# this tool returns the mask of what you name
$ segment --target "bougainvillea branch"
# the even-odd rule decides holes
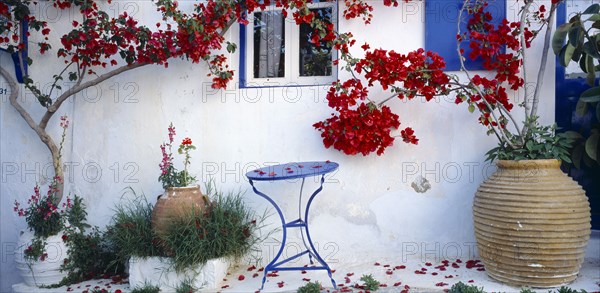
[[[401,124],[397,116],[384,104],[397,98],[410,100],[416,97],[424,97],[427,102],[438,96],[454,96],[456,104],[466,103],[470,112],[480,112],[479,122],[488,129],[488,134],[494,134],[501,144],[513,149],[523,148],[531,135],[528,127],[536,124],[536,114],[548,53],[551,28],[556,7],[562,1],[552,0],[548,19],[544,17],[546,10],[545,5],[539,5],[539,11],[530,12],[535,0],[526,0],[520,12],[521,21],[513,22],[504,19],[497,25],[493,24],[493,17],[487,10],[488,0],[464,0],[457,24],[457,52],[460,58],[461,69],[467,80],[455,74],[444,72],[445,61],[434,52],[426,52],[422,48],[404,55],[391,50],[377,49],[371,50],[368,44],[361,45],[365,57],[357,58],[348,53],[347,46],[352,46],[354,41],[344,40],[346,47],[340,46],[343,50],[340,59],[346,64],[341,67],[351,73],[352,78],[345,82],[338,81],[331,87],[327,97],[330,106],[335,111],[330,118],[312,125],[320,132],[325,146],[353,155],[359,153],[366,155],[375,152],[380,156],[396,139],[391,133]],[[529,93],[526,83],[525,64],[525,49],[530,47],[532,41],[545,27],[546,35],[533,101],[528,101]],[[368,24],[371,20],[373,7],[359,0],[345,3],[351,8],[345,16],[360,17]],[[525,88],[525,101],[519,105],[526,106],[524,121],[517,121],[511,112],[514,106],[509,97],[509,93]],[[470,74],[465,65],[464,58],[479,59],[487,73]],[[376,84],[392,94],[377,103],[373,103],[374,98],[369,96],[369,89]],[[400,130],[400,137],[407,143],[418,144],[411,127]],[[460,30],[464,14],[468,14],[466,33]],[[465,52],[460,45],[466,41],[469,45],[469,52]],[[397,5],[396,2],[384,1],[385,6]],[[539,24],[538,28],[532,29],[532,20]],[[370,121],[379,121],[375,128]],[[511,124],[515,134],[507,128]],[[382,110],[389,114],[381,116]]]
[[[73,98],[82,91],[128,71],[149,65],[161,65],[167,67],[171,59],[183,59],[195,63],[206,63],[214,88],[225,88],[233,78],[234,71],[228,67],[226,56],[220,52],[225,46],[231,54],[236,50],[236,45],[225,41],[225,34],[235,23],[248,24],[245,16],[256,10],[263,10],[272,5],[280,7],[285,15],[289,15],[298,23],[309,23],[314,30],[315,41],[333,42],[337,36],[331,24],[324,23],[308,7],[310,0],[277,0],[273,1],[239,0],[210,0],[196,4],[191,11],[182,11],[177,2],[172,0],[154,0],[157,11],[162,17],[154,30],[139,24],[137,20],[125,12],[113,17],[101,9],[100,3],[93,0],[52,0],[52,5],[59,10],[76,8],[80,18],[71,21],[71,30],[60,36],[60,47],[56,52],[57,61],[65,64],[53,78],[50,90],[46,93],[39,89],[31,76],[24,76],[24,87],[32,93],[46,110],[37,124],[29,111],[17,101],[19,93],[15,78],[3,68],[0,72],[11,88],[10,103],[49,149],[52,156],[55,176],[63,177],[62,164],[56,144],[46,130],[47,124],[67,99]],[[0,44],[12,54],[27,47],[19,31],[19,24],[26,21],[30,32],[39,34],[40,40],[37,44],[40,54],[46,54],[53,49],[48,42],[52,27],[46,22],[37,19],[30,8],[37,4],[31,0],[9,0],[0,2],[0,15],[9,21],[0,22],[0,37]],[[74,84],[55,97],[54,90],[61,90],[66,79]],[[56,200],[60,201],[62,197],[62,185],[60,195]],[[30,63],[35,60],[23,60]]]

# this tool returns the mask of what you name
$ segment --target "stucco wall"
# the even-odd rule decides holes
[[[159,146],[165,138],[168,123],[173,121],[178,131],[178,140],[189,135],[199,149],[192,153],[192,171],[206,182],[211,176],[223,190],[245,190],[248,202],[260,212],[268,207],[267,203],[252,193],[244,176],[245,172],[270,164],[294,161],[331,160],[340,163],[340,170],[328,178],[324,191],[316,200],[311,217],[313,238],[335,269],[335,262],[369,261],[382,257],[399,259],[425,257],[472,257],[475,252],[471,210],[472,198],[478,184],[495,169],[483,161],[485,152],[495,144],[495,139],[485,135],[485,129],[476,123],[477,115],[469,113],[464,105],[458,106],[449,98],[426,103],[420,100],[405,102],[397,100],[388,104],[400,115],[403,126],[413,126],[420,140],[417,146],[398,142],[382,156],[346,156],[337,151],[324,149],[319,134],[310,125],[329,116],[330,110],[324,100],[327,87],[239,89],[234,84],[226,91],[211,90],[205,66],[175,60],[167,67],[147,67],[123,74],[87,91],[62,107],[59,114],[67,114],[72,119],[64,160],[71,168],[67,173],[67,190],[85,198],[91,224],[103,226],[109,222],[114,204],[120,200],[128,187],[154,202],[163,189],[157,180],[161,156]],[[0,126],[2,174],[0,191],[2,260],[0,292],[9,291],[12,284],[20,281],[15,271],[13,252],[20,229],[26,229],[25,222],[11,211],[14,200],[26,201],[36,182],[46,186],[45,176],[52,176],[49,152],[8,103],[8,95],[1,95]],[[373,23],[365,28],[360,21],[340,20],[340,31],[353,31],[360,45],[368,40],[372,48],[381,47],[404,52],[424,46],[423,2],[406,4],[400,1],[400,8],[387,8],[377,1]],[[268,194],[276,194],[286,212],[296,212],[296,196],[299,186],[297,182],[259,185]],[[543,124],[552,122],[554,105],[553,60],[550,60],[540,106]],[[32,52],[35,64],[31,71],[35,79],[47,84],[59,67],[51,56],[40,56]],[[111,6],[113,11],[127,9],[150,24],[154,23],[153,7],[144,1],[115,1]],[[58,30],[70,24],[69,15],[57,15],[49,8],[41,11]],[[411,187],[412,181],[419,175],[427,178],[433,187],[427,193],[416,193]],[[21,102],[39,118],[40,108],[31,95],[21,89]],[[272,255],[275,239],[263,245],[262,257],[266,260]],[[58,114],[48,126],[56,139],[59,135]],[[238,28],[234,27],[226,36],[233,41],[238,41]],[[2,67],[13,67],[6,54],[0,54]],[[229,56],[233,68],[238,68],[238,53]],[[515,5],[509,5],[508,17],[516,16]],[[539,43],[531,56],[531,60],[539,59]],[[537,62],[531,61],[530,74],[537,72]],[[278,219],[274,215],[268,219],[276,227]],[[375,97],[387,97],[374,90]],[[8,88],[4,80],[0,87]]]

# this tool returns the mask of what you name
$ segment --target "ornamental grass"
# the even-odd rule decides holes
[[[260,240],[256,233],[265,217],[264,213],[260,218],[244,204],[242,191],[225,193],[214,189],[212,184],[208,184],[205,191],[212,201],[204,212],[199,213],[192,210],[184,216],[173,221],[162,239],[166,248],[166,254],[173,258],[175,270],[180,271],[186,268],[205,263],[209,260],[223,257],[238,259],[249,253]]]

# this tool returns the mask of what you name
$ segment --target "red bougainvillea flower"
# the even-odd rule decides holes
[[[409,127],[401,131],[401,135],[403,139],[404,142],[413,144],[417,145],[419,140],[418,140],[414,134],[414,133],[413,129]]]
[[[187,138],[184,138],[181,144],[184,145],[192,145],[192,141],[189,137],[185,137]]]

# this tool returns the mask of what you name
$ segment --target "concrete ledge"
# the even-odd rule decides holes
[[[219,285],[226,276],[230,264],[228,260],[221,258],[208,261],[205,265],[190,269],[180,273],[175,272],[172,262],[170,258],[156,257],[142,258],[132,257],[129,262],[129,284],[131,289],[149,284],[160,287],[164,291],[172,291],[184,282],[189,282],[196,288],[208,289],[208,290],[220,288]]]

